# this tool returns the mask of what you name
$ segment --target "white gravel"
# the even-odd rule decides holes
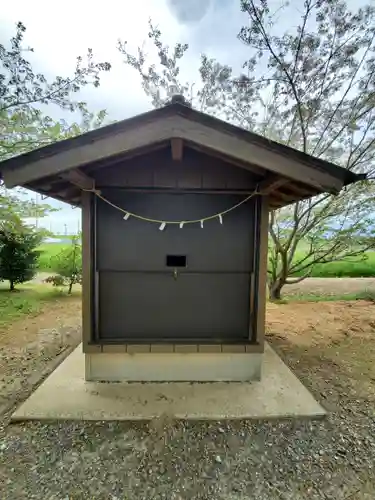
[[[0,434],[0,499],[13,499],[100,499],[137,500],[164,499],[173,500],[198,499],[243,500],[247,499],[270,500],[292,500],[307,499],[316,500],[375,499],[375,425],[372,401],[359,397],[350,385],[350,377],[321,362],[311,367],[301,359],[290,357],[289,362],[322,402],[328,404],[333,413],[325,420],[288,420],[280,422],[232,422],[198,423],[174,422],[166,417],[148,424],[104,423],[31,423],[7,426],[5,418]]]

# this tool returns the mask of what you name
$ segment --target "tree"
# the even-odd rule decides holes
[[[100,73],[110,69],[109,63],[103,62],[96,63],[90,48],[86,58],[78,57],[74,73],[71,77],[64,77],[58,76],[49,82],[43,74],[34,73],[31,63],[25,58],[28,53],[33,52],[32,48],[24,47],[23,42],[25,27],[22,23],[17,23],[15,36],[10,40],[10,49],[0,44],[0,161],[62,139],[73,136],[100,125],[105,117],[105,112],[101,112],[96,115],[89,112],[85,103],[73,98],[81,89],[88,85],[100,86]],[[39,217],[49,213],[51,209],[48,205],[38,205],[19,196],[20,190],[6,191],[4,186],[0,186],[0,220],[19,217],[35,216],[37,209]],[[78,112],[82,118],[81,123],[68,124],[65,120],[56,121],[46,114],[45,110],[47,105],[61,109],[65,112]]]
[[[310,154],[335,162],[352,171],[371,172],[375,153],[374,100],[375,51],[374,8],[369,5],[352,13],[342,0],[333,0],[329,2],[305,0],[300,22],[296,29],[277,36],[274,28],[275,12],[271,12],[268,2],[257,2],[253,0],[241,0],[242,10],[248,14],[250,25],[241,29],[239,37],[252,51],[252,65],[267,65],[269,72],[260,84],[262,92],[267,92],[271,99],[266,121],[263,125],[266,135],[271,136],[266,124],[282,123],[284,127],[278,127],[278,140]],[[373,208],[373,192],[365,183],[346,188],[339,196],[323,195],[271,214],[270,225],[271,244],[269,277],[271,298],[279,298],[283,285],[298,281],[310,275],[315,264],[362,256],[372,232],[371,215]],[[301,243],[309,247],[302,253],[297,251]]]
[[[174,93],[182,94],[198,109],[233,122],[245,128],[254,128],[258,115],[258,111],[254,109],[253,103],[263,101],[257,88],[246,85],[247,77],[241,73],[238,77],[233,77],[233,71],[230,66],[221,64],[212,58],[202,55],[199,70],[201,82],[181,82],[179,78],[180,72],[180,65],[189,47],[188,44],[176,43],[173,49],[163,43],[160,29],[154,26],[150,19],[148,36],[158,59],[158,65],[153,64],[147,65],[147,54],[145,48],[138,47],[136,54],[129,53],[126,41],[118,41],[118,49],[124,57],[124,63],[137,71],[141,79],[142,88],[151,101],[153,106],[157,108],[166,104]]]
[[[26,190],[22,189],[14,189],[10,190],[6,189],[4,185],[0,184],[0,222],[7,222],[11,221],[20,223],[22,219],[33,218],[42,218],[49,214],[58,210],[45,203],[37,203],[36,200],[32,199],[28,196],[23,196],[26,194]]]
[[[37,263],[40,253],[37,249],[41,242],[43,236],[42,233],[34,230],[21,223],[9,221],[1,224],[0,233],[0,280],[5,280],[9,281],[11,291],[15,290],[15,285],[32,279],[36,273],[37,267]]]
[[[68,286],[68,294],[71,294],[73,285],[82,283],[82,251],[80,241],[80,235],[72,237],[71,245],[65,248],[55,256],[52,257],[50,261],[50,267],[56,274],[49,277],[45,280],[47,283],[51,283],[55,286]]]
[[[128,53],[126,43],[119,43],[119,50],[125,55],[125,62],[140,73],[143,87],[155,106],[161,105],[174,90],[184,94],[198,108],[307,153],[333,162],[353,171],[373,174],[375,153],[375,122],[374,118],[375,88],[375,8],[369,5],[351,12],[343,0],[304,0],[300,21],[297,27],[289,9],[299,13],[300,1],[271,8],[267,0],[241,0],[241,9],[248,17],[248,24],[240,30],[238,37],[248,50],[248,55],[238,76],[234,77],[231,68],[203,55],[199,69],[201,80],[196,86],[178,81],[181,60],[188,46],[177,43],[172,51],[161,42],[161,32],[150,24],[149,36],[157,51],[161,68],[146,64],[146,54],[141,48],[136,55]],[[373,188],[367,181],[347,188],[338,196],[329,194],[302,201],[272,213],[270,219],[269,283],[270,298],[280,298],[283,285],[309,277],[315,264],[354,258],[365,258],[364,252],[373,243],[372,215],[374,208]],[[280,25],[285,26],[285,32],[280,34]],[[293,20],[293,26],[287,24],[289,18]]]

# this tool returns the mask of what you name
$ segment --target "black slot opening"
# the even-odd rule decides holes
[[[173,268],[180,267],[186,267],[186,255],[167,255],[166,258],[166,266],[169,267],[175,267]]]

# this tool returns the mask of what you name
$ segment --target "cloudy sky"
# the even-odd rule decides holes
[[[123,64],[121,55],[116,48],[118,40],[128,41],[129,49],[135,49],[147,39],[149,17],[161,29],[164,41],[172,46],[178,41],[189,44],[190,48],[182,68],[183,81],[196,82],[200,54],[204,53],[238,69],[247,56],[247,50],[236,38],[238,31],[246,22],[246,17],[240,11],[240,0],[140,0],[133,2],[110,0],[96,3],[85,0],[65,0],[59,7],[46,0],[19,0],[12,2],[3,2],[0,13],[0,43],[5,44],[14,33],[15,23],[19,20],[26,25],[25,43],[36,50],[30,59],[36,71],[52,78],[57,75],[66,76],[72,73],[77,55],[85,55],[87,48],[92,48],[97,60],[110,61],[113,70],[102,76],[100,89],[85,89],[81,96],[92,111],[107,109],[109,120],[119,120],[150,109],[150,105],[140,86],[140,80],[135,72]],[[62,210],[44,222],[53,232],[76,231],[81,212],[61,204]],[[296,25],[301,14],[296,7],[286,20],[280,20],[280,28],[285,29],[285,22]],[[61,118],[57,110],[48,110],[55,119]],[[271,4],[280,4],[279,0],[270,0]],[[153,53],[149,52],[151,62]]]
[[[111,120],[122,119],[150,109],[150,105],[142,90],[136,73],[124,65],[116,46],[119,39],[128,41],[130,49],[143,44],[147,37],[149,17],[160,27],[165,41],[171,45],[178,41],[189,43],[190,47],[183,73],[187,80],[194,81],[197,72],[200,53],[204,52],[223,61],[230,62],[235,50],[235,59],[241,61],[244,48],[236,40],[236,34],[240,28],[242,16],[238,0],[142,0],[135,2],[108,0],[96,3],[85,0],[64,0],[63,7],[55,8],[48,0],[17,0],[17,2],[3,2],[0,13],[0,43],[6,44],[14,32],[15,23],[20,20],[26,25],[25,44],[35,48],[31,60],[36,71],[42,72],[48,76],[69,75],[73,71],[76,56],[85,54],[88,47],[92,48],[97,59],[108,61],[112,64],[112,70],[102,77],[100,89],[85,89],[81,96],[93,111],[106,109]],[[81,212],[61,204],[62,210],[44,222],[46,226],[57,232],[76,231]],[[51,110],[51,115],[59,119],[55,110]]]

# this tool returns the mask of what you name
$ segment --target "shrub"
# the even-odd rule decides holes
[[[36,275],[38,259],[40,252],[35,249],[40,245],[43,236],[41,233],[24,225],[20,222],[7,222],[2,224],[0,228],[0,280],[5,280],[9,281],[11,291],[15,290],[15,285],[32,279]]]
[[[57,274],[48,277],[45,281],[51,283],[55,286],[68,286],[68,293],[70,294],[74,284],[80,284],[82,280],[82,259],[81,246],[79,242],[79,237],[72,237],[72,243],[57,254],[51,257],[50,262],[50,269]]]

